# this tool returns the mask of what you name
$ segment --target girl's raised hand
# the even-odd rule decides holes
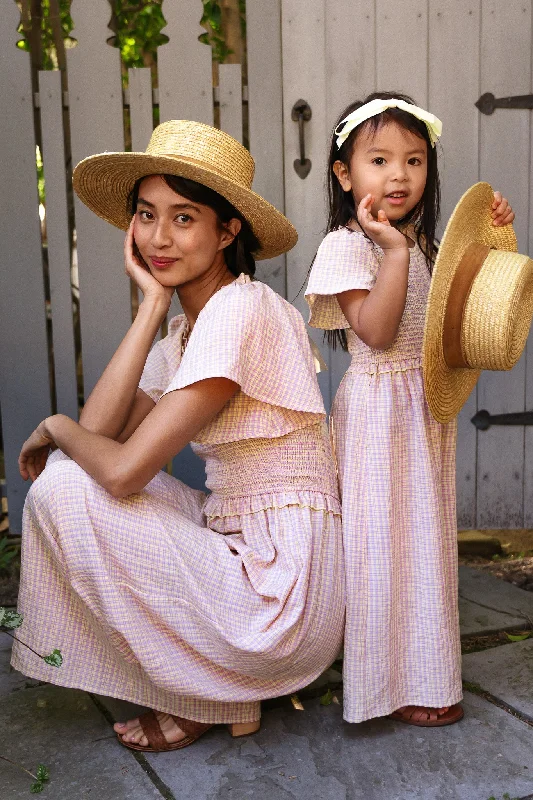
[[[494,200],[491,207],[491,213],[494,226],[503,226],[512,223],[515,218],[515,215],[506,198],[503,198],[500,192],[496,191],[494,194]]]
[[[124,247],[125,269],[126,274],[132,279],[142,292],[146,299],[150,298],[160,300],[167,302],[169,307],[174,291],[174,287],[168,287],[161,285],[139,259],[134,250],[134,221],[135,217],[133,217],[126,235]]]
[[[357,219],[364,232],[384,251],[390,250],[405,249],[408,247],[406,237],[399,231],[391,225],[385,213],[381,208],[378,212],[377,219],[373,216],[370,209],[374,198],[368,193],[359,203],[357,213]]]

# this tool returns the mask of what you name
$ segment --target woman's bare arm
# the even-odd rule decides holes
[[[131,429],[130,418],[136,418],[138,425],[143,417],[139,410],[149,413],[150,407],[138,393],[137,387],[151,346],[162,321],[167,313],[168,303],[150,299],[143,301],[139,307],[136,318],[89,397],[80,415],[80,425],[89,431],[114,439],[119,438],[125,428]],[[143,393],[147,401],[153,402]]]
[[[88,430],[64,415],[57,415],[48,418],[42,423],[43,433],[76,462],[102,486],[115,497],[123,497],[141,490],[169,460],[196,436],[222,409],[239,388],[238,384],[226,378],[208,378],[164,396],[151,410],[126,441],[122,443]]]

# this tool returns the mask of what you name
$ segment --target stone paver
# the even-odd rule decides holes
[[[321,706],[318,699],[304,699],[304,712],[295,711],[287,698],[266,704],[261,731],[253,737],[233,740],[225,728],[213,729],[191,748],[170,753],[147,754],[140,759],[117,743],[108,720],[85,692],[32,682],[7,668],[11,640],[0,634],[0,752],[32,769],[41,761],[51,769],[51,782],[42,796],[62,800],[171,800],[318,800],[488,800],[492,796],[500,800],[506,792],[513,798],[533,797],[533,728],[476,694],[465,693],[465,718],[459,725],[436,729],[426,729],[381,719],[357,725],[344,724],[340,705]],[[527,616],[533,619],[533,595],[484,574],[461,567],[462,634],[516,627]],[[533,674],[533,640],[470,654],[464,658],[464,677],[533,718],[533,702],[530,697]],[[28,797],[31,779],[0,760],[0,800],[20,800]],[[106,715],[122,720],[137,714],[139,708],[115,699],[99,698]],[[153,770],[152,781],[141,765],[144,759]],[[326,679],[337,683],[340,675],[332,672]]]
[[[533,619],[533,593],[522,590],[510,583],[498,579],[491,575],[462,565],[459,569],[459,606],[462,635],[482,634],[502,630],[516,628],[529,619]]]
[[[516,642],[487,650],[470,654],[463,657],[463,679],[476,683],[499,699],[533,720],[533,640],[529,639],[522,642]]]
[[[146,756],[177,798],[187,797],[196,800],[340,800],[487,800],[492,794],[499,798],[506,791],[513,797],[524,797],[533,792],[532,731],[523,723],[477,696],[468,694],[465,700],[466,717],[460,725],[437,729],[425,729],[381,719],[355,726],[343,723],[340,706],[321,707],[318,700],[307,701],[303,712],[294,711],[289,705],[266,712],[260,733],[243,741],[232,740],[224,729],[212,730],[192,747],[182,752]]]

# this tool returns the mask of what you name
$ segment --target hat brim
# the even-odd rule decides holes
[[[73,187],[79,198],[97,215],[122,230],[127,230],[131,220],[127,202],[137,180],[152,174],[170,174],[196,181],[216,191],[227,199],[244,217],[250,225],[260,244],[260,249],[253,254],[257,260],[272,258],[288,251],[296,244],[298,237],[296,230],[286,217],[273,206],[250,189],[191,159],[131,152],[97,154],[82,160],[75,168],[73,174]]]
[[[451,421],[460,411],[474,387],[480,375],[480,370],[457,368],[450,368],[445,361],[443,347],[444,318],[451,285],[462,257],[469,244],[479,242],[496,250],[517,252],[517,241],[512,225],[496,226],[492,224],[491,208],[494,198],[493,188],[487,183],[481,182],[471,187],[460,199],[451,216],[439,246],[438,254],[434,265],[426,312],[422,360],[425,394],[431,413],[438,422],[445,423]]]

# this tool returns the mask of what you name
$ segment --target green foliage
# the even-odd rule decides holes
[[[5,628],[11,630],[18,628],[22,624],[23,616],[15,611],[9,610],[3,607],[0,607],[0,628]]]
[[[113,14],[110,26],[116,33],[113,44],[120,49],[122,60],[126,68],[148,66],[155,60],[157,48],[168,41],[168,37],[160,32],[166,24],[161,7],[162,0],[140,0],[133,2],[126,0],[110,0]]]
[[[110,0],[111,19],[110,28],[115,32],[115,36],[110,38],[110,42],[120,49],[122,60],[126,68],[149,66],[155,62],[158,47],[169,40],[162,30],[166,24],[162,9],[162,0]],[[233,51],[226,45],[222,21],[222,10],[220,0],[203,0],[203,15],[200,23],[207,31],[198,38],[212,47],[214,61],[222,64]],[[41,0],[41,17],[39,26],[41,33],[42,63],[38,66],[43,69],[59,68],[51,18],[50,0]],[[60,26],[66,48],[76,43],[70,36],[74,26],[70,11],[71,0],[59,0]],[[22,37],[16,45],[26,51],[30,50],[28,35],[32,20],[24,19],[24,13],[19,28]],[[245,0],[239,0],[239,7],[242,35],[245,36]],[[25,0],[17,0],[18,5],[21,11]]]
[[[59,668],[62,665],[63,659],[60,649],[54,649],[50,655],[43,657],[44,662],[49,665],[54,666]]]
[[[30,790],[31,793],[40,793],[45,787],[45,783],[50,780],[50,774],[48,769],[44,764],[39,764],[37,768],[36,775],[37,780],[31,785]]]
[[[40,68],[45,69],[57,69],[58,65],[53,32],[51,21],[50,0],[41,0],[41,18],[40,22],[41,36],[42,60]],[[59,0],[59,12],[61,29],[66,47],[72,46],[74,42],[69,35],[73,27],[73,23],[70,14],[70,8],[71,0]],[[18,31],[23,37],[17,42],[17,46],[21,49],[29,51],[30,48],[24,23],[24,18],[22,18]],[[17,0],[17,4],[21,9],[22,5],[22,0]]]
[[[525,632],[514,634],[510,634],[512,633],[505,632],[505,636],[512,642],[518,642],[523,641],[531,637],[532,631],[523,631]]]
[[[328,687],[326,692],[325,694],[321,696],[319,701],[321,705],[326,706],[330,705],[332,703],[333,699],[333,693],[329,687]]]
[[[514,798],[509,797],[511,796],[507,792],[503,794],[502,799],[503,800],[518,800],[520,799],[516,797]],[[499,800],[493,795],[487,799],[490,800]]]

